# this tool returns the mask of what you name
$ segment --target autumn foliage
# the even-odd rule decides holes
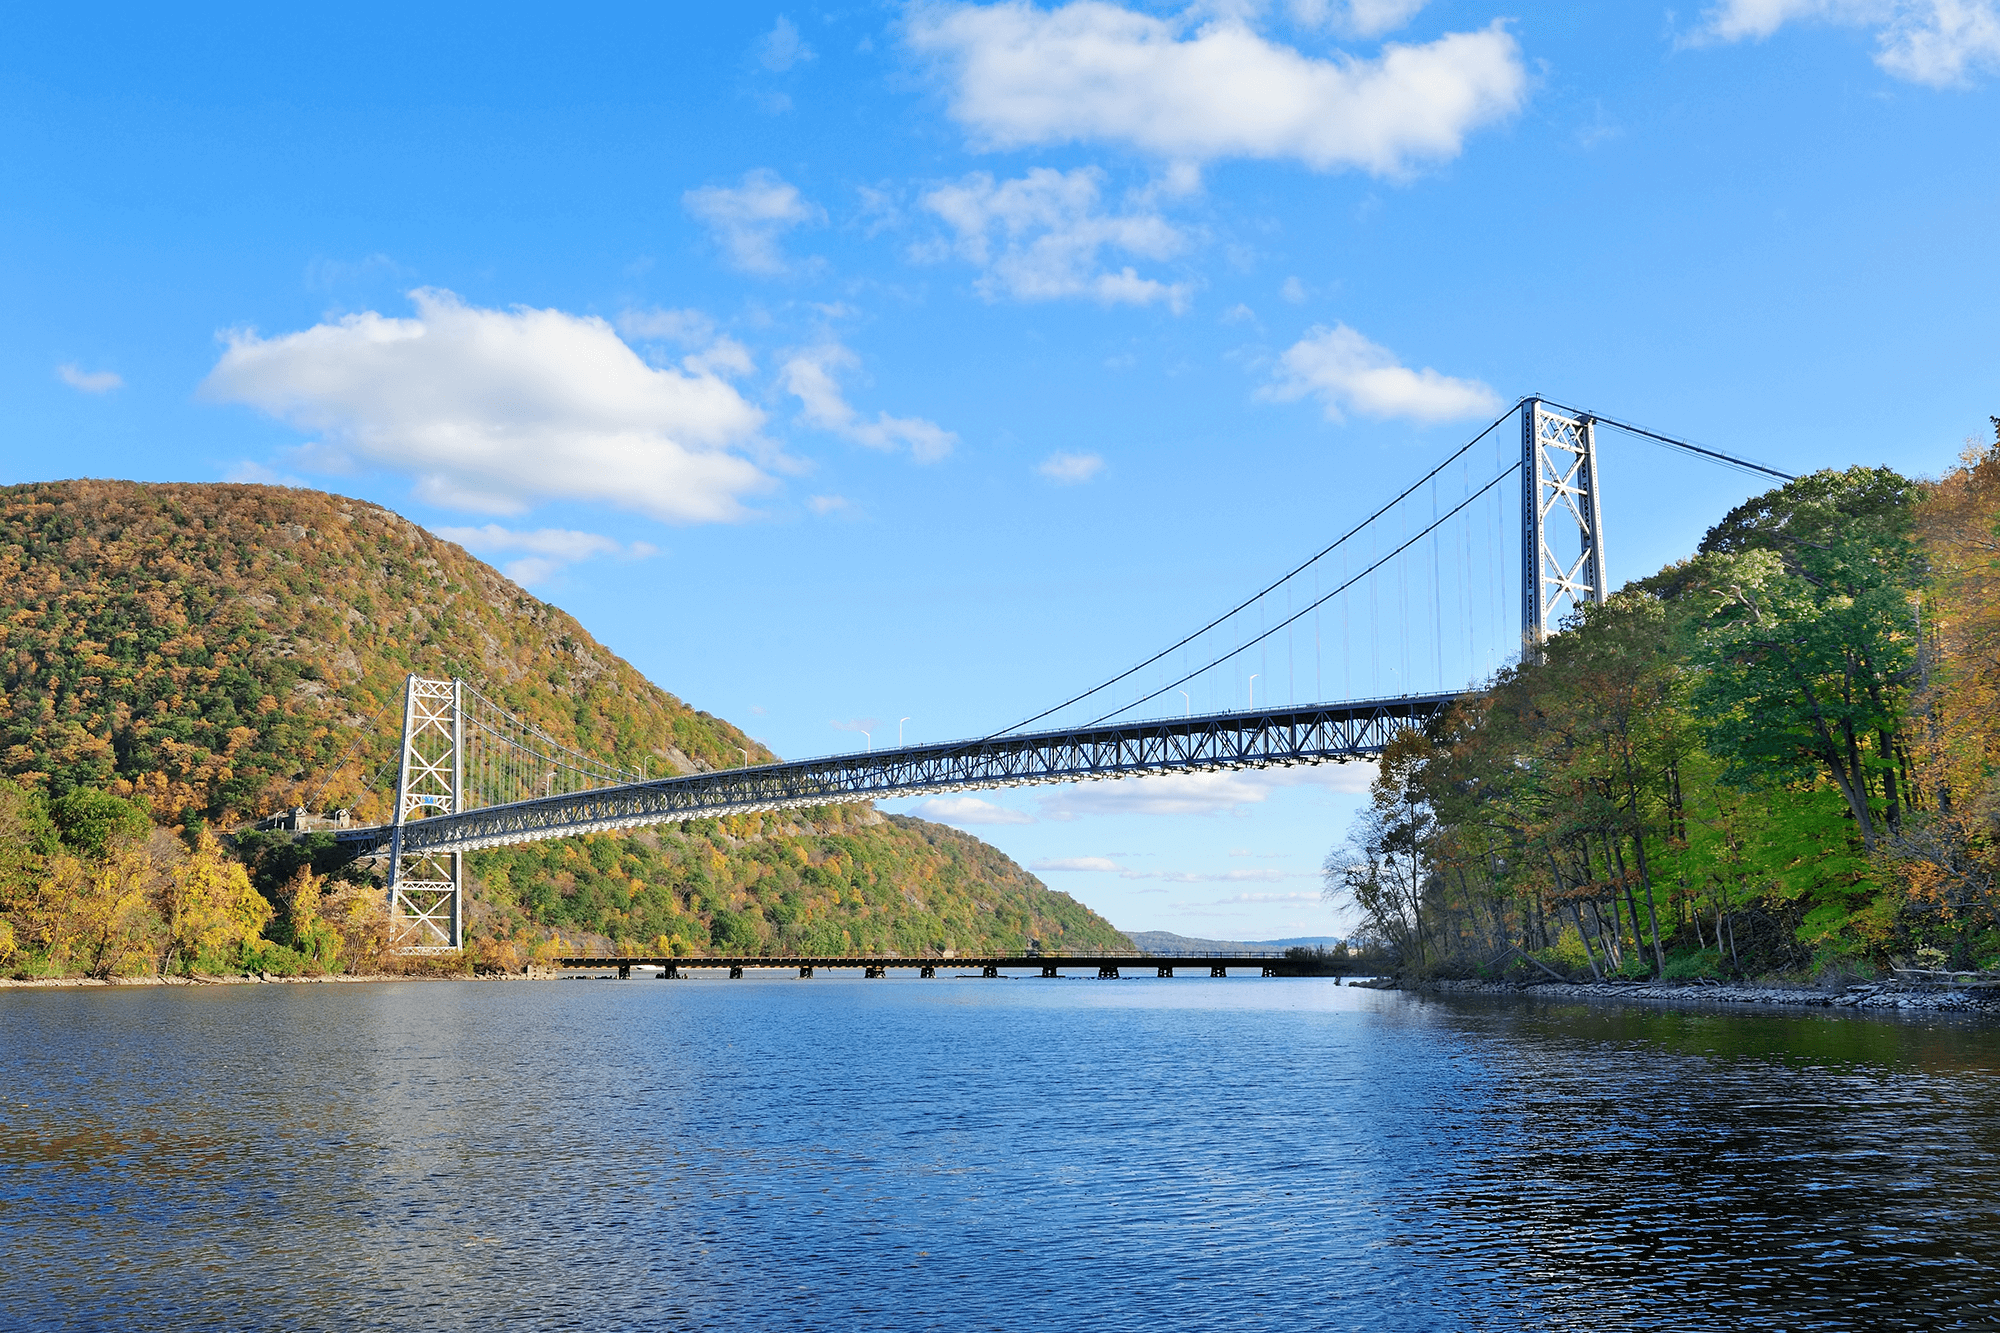
[[[1711,529],[1697,555],[1576,614],[1539,650],[1426,731],[1406,733],[1388,750],[1361,825],[1326,866],[1329,895],[1354,903],[1414,970],[1611,976],[1843,975],[1908,964],[2000,969],[2000,443],[1968,453],[1962,467],[1933,483],[1914,483],[1883,467],[1817,472],[1744,503]]]
[[[325,493],[269,486],[71,481],[0,487],[0,771],[12,780],[0,802],[25,832],[0,836],[0,971],[22,975],[249,969],[283,974],[370,971],[391,962],[381,891],[325,838],[241,832],[250,820],[292,806],[349,807],[363,824],[387,817],[405,675],[457,676],[569,747],[658,775],[775,758],[731,724],[687,706],[593,640],[572,617],[530,595],[460,548],[377,506]],[[854,806],[682,825],[483,852],[472,857],[471,948],[459,965],[513,967],[567,948],[740,953],[763,947],[850,949],[1102,948],[1124,941],[1109,924],[971,836]]]

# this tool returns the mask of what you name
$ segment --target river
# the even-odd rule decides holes
[[[1961,1021],[1427,999],[1303,979],[881,980],[815,979],[336,984],[0,991],[0,1324],[19,1327],[933,1329],[1813,1329],[2000,1326],[2000,1028]]]

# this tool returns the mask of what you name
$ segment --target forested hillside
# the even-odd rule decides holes
[[[410,672],[466,678],[497,702],[578,749],[656,772],[721,766],[768,753],[732,725],[683,705],[594,641],[571,617],[526,593],[489,566],[386,509],[326,493],[267,486],[74,481],[0,488],[0,608],[7,615],[0,650],[0,763],[8,774],[57,796],[79,785],[142,798],[163,823],[198,814],[223,825],[285,807],[318,788],[371,718],[390,712],[320,794],[321,804],[355,804],[364,820],[381,814],[364,785],[393,759],[403,677]]]
[[[330,850],[247,837],[233,873],[204,835],[298,803],[352,807],[363,822],[386,817],[404,675],[458,676],[567,745],[657,775],[774,758],[730,723],[690,708],[598,644],[575,622],[454,545],[377,506],[324,493],[265,486],[74,481],[0,488],[0,768],[11,781],[0,808],[25,850],[0,866],[0,968],[53,972],[243,962],[285,970],[379,961],[381,928],[352,884],[330,877]],[[472,857],[474,953],[510,960],[565,939],[693,953],[755,948],[1016,948],[1037,937],[1052,947],[1099,948],[1123,942],[1113,927],[975,839],[938,826],[853,807],[714,821],[491,851]],[[171,945],[175,876],[214,883],[212,931]],[[236,881],[245,870],[269,910],[247,909]],[[139,835],[148,822],[183,836]]]
[[[1841,975],[1897,966],[2000,968],[2000,441],[1936,482],[1912,482],[1883,467],[1814,473],[1743,504],[1710,529],[1696,554],[1573,618],[1543,649],[1422,733],[1406,733],[1384,756],[1367,815],[1327,863],[1328,894],[1355,902],[1413,971],[1553,970],[1582,975]]]

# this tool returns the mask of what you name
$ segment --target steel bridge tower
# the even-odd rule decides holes
[[[464,812],[465,740],[463,681],[428,680],[411,673],[407,680],[398,785],[389,855],[388,903],[395,946],[402,953],[445,953],[460,950],[463,940],[464,855],[460,852],[437,849],[405,854],[404,833],[411,816],[446,815]]]
[[[1570,416],[1553,410],[1542,399],[1530,397],[1522,402],[1522,630],[1524,654],[1532,656],[1564,613],[1587,602],[1603,603],[1608,596],[1594,422],[1589,415]]]

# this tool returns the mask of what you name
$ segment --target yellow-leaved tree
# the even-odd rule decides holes
[[[238,946],[255,942],[274,911],[252,885],[244,865],[227,858],[214,835],[204,828],[197,834],[194,846],[172,862],[154,882],[154,907],[163,926],[164,942],[161,972],[191,972],[205,962],[212,966],[225,965],[230,953]]]

